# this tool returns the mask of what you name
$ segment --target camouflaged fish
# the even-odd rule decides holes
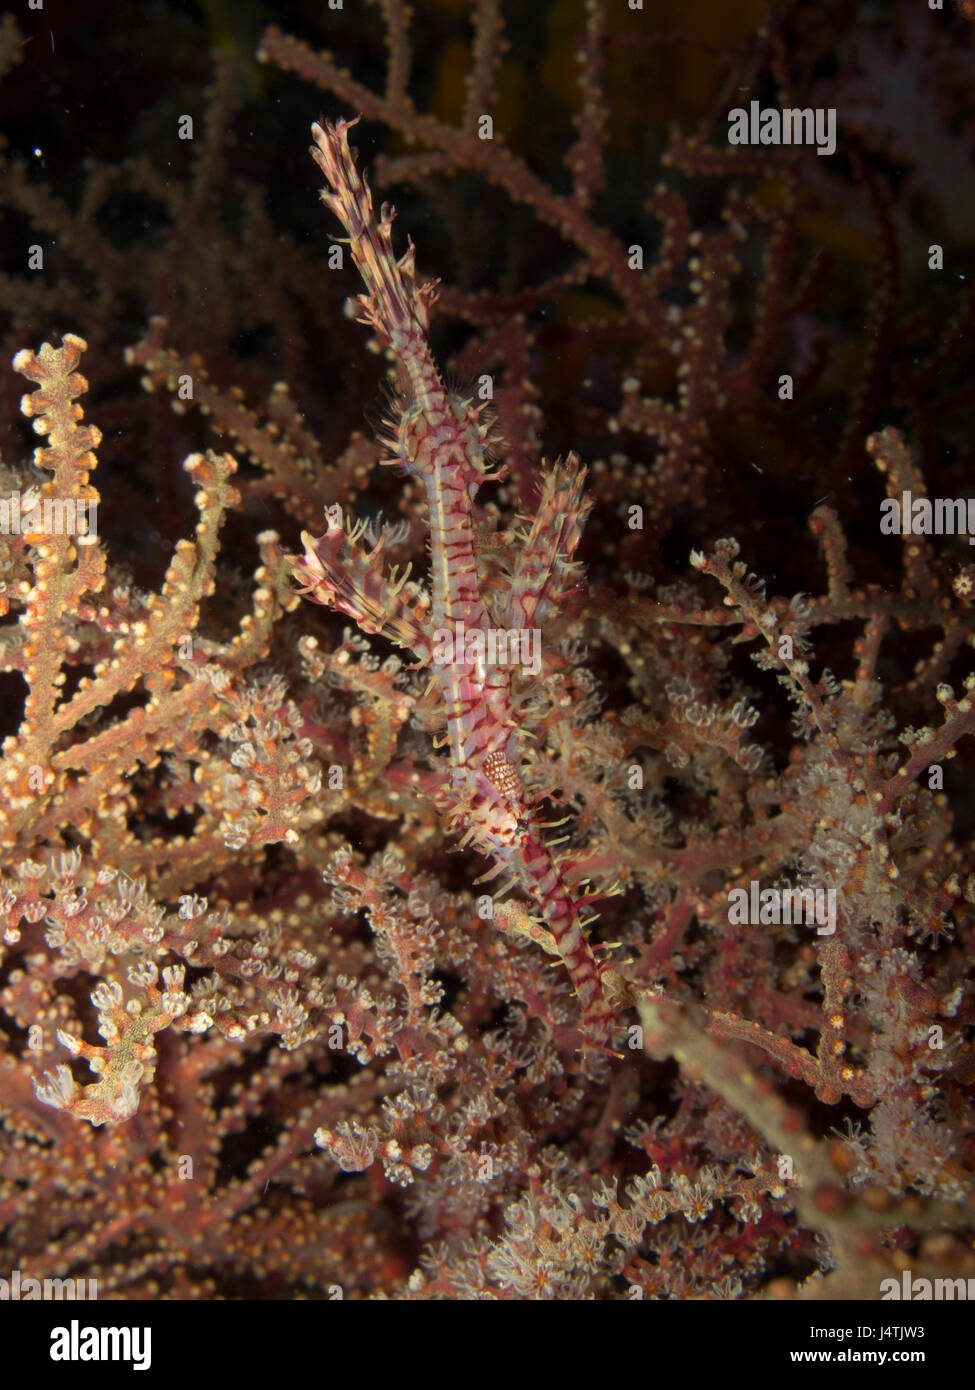
[[[520,769],[519,722],[511,697],[510,651],[520,635],[535,631],[551,607],[577,582],[572,560],[589,506],[583,495],[584,470],[574,454],[544,473],[540,505],[514,566],[500,630],[496,628],[482,594],[472,519],[472,502],[482,482],[491,477],[492,427],[482,408],[446,389],[427,339],[430,307],[436,297],[436,284],[416,285],[413,246],[397,261],[392,249],[393,210],[383,205],[377,222],[368,183],[358,174],[347,140],[353,121],[313,125],[313,156],[328,182],[321,199],[346,228],[349,250],[368,291],[355,300],[358,320],[372,328],[397,361],[401,381],[399,406],[384,435],[389,459],[423,482],[430,514],[431,596],[425,601],[403,582],[383,575],[381,541],[368,553],[359,544],[361,527],[346,528],[334,508],[323,536],[302,535],[306,553],[291,564],[308,597],[351,616],[363,632],[388,635],[431,672],[446,711],[453,806],[450,824],[525,890],[570,978],[581,1005],[583,1041],[586,1047],[607,1050],[613,1014],[585,928],[587,923],[533,812]],[[498,660],[499,637],[506,648]]]

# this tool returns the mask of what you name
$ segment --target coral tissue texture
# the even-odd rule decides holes
[[[0,24],[0,738],[0,1273],[97,1281],[100,1298],[879,1299],[885,1278],[975,1279],[972,948],[975,944],[973,338],[975,327],[975,30],[969,5],[718,4],[619,0],[277,6],[263,34],[256,7],[149,3],[132,33],[95,0],[55,23],[32,12]]]

